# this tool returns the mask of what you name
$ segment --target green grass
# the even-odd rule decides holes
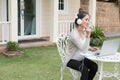
[[[29,48],[23,49],[24,53],[24,56],[20,58],[9,58],[3,57],[1,54],[0,59],[0,80],[58,80],[59,72],[60,63],[60,59],[58,54],[57,52],[57,48],[54,46],[50,46],[52,47],[45,47],[33,48]]]
[[[50,46],[48,47],[42,47],[32,48],[28,48],[22,49],[24,52],[24,56],[22,57],[13,57],[11,58],[5,57],[2,55],[0,55],[0,80],[60,80],[60,70],[61,60],[57,50],[56,46]],[[64,80],[72,80],[71,74],[70,73],[68,69],[66,69],[64,73]],[[105,63],[105,68],[109,70],[111,70],[113,66],[113,64],[111,67],[111,63]],[[111,78],[104,78],[104,80],[115,80],[117,79]],[[98,76],[97,75],[95,80],[98,80]]]

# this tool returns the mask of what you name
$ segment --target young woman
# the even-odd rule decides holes
[[[89,14],[81,9],[80,9],[76,19],[75,20],[75,26],[73,30],[71,32],[69,36],[70,37],[68,45],[68,53],[66,57],[66,66],[76,70],[80,71],[82,75],[81,76],[80,80],[93,80],[94,76],[95,76],[98,69],[98,65],[94,62],[86,58],[82,55],[80,54],[85,54],[88,50],[92,50],[93,51],[97,50],[97,48],[90,48],[89,45],[90,40],[91,30],[89,26],[89,22],[90,18]]]

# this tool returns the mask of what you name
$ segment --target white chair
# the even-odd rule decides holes
[[[69,36],[67,36],[67,35],[63,33],[59,35],[56,42],[59,54],[61,58],[62,62],[63,63],[64,63],[66,56],[65,58],[68,48],[68,44]],[[70,68],[69,69],[72,75],[73,79],[74,80],[80,79],[80,72],[77,71]],[[61,76],[60,80],[63,80],[63,68],[61,64]]]

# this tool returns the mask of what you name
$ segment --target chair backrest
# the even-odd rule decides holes
[[[59,35],[56,42],[59,54],[61,58],[62,62],[63,63],[64,63],[66,55],[68,51],[68,44],[69,36],[66,34],[63,33]],[[76,79],[80,78],[80,72],[77,71],[70,68],[69,69],[73,77],[73,80],[78,80]],[[61,78],[61,80],[62,80],[62,79]]]
[[[66,34],[63,33],[59,35],[56,42],[59,54],[61,58],[62,62],[62,64],[65,60],[65,58],[67,51],[68,46],[67,46],[69,38]]]

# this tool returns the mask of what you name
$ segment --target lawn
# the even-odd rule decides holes
[[[16,58],[14,57],[10,58],[4,57],[1,53],[0,58],[0,80],[59,80],[60,76],[60,70],[61,60],[57,50],[56,46],[51,46],[47,47],[42,47],[32,48],[28,48],[22,49],[24,52],[24,56],[22,57],[16,57]],[[67,68],[64,73],[64,80],[72,80],[72,78],[70,73]],[[106,63],[105,67],[106,69],[111,70],[113,66],[114,65],[110,63]],[[104,80],[117,80],[114,78],[104,78]],[[98,80],[98,76],[97,75],[95,80]],[[111,67],[108,67],[109,66]]]

